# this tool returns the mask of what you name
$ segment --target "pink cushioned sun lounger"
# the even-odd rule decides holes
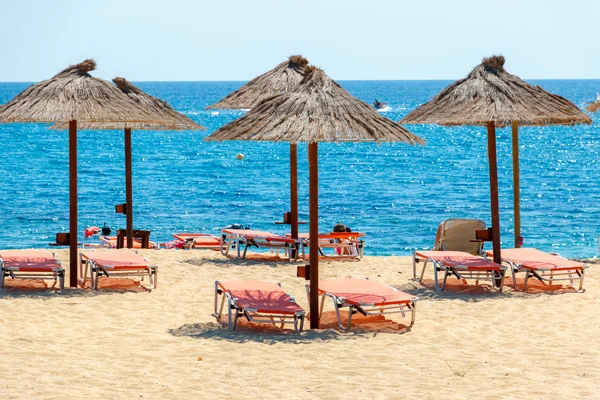
[[[185,248],[195,249],[199,249],[220,250],[221,246],[221,242],[219,238],[213,235],[208,234],[196,233],[177,233],[172,235],[176,239],[185,242]]]
[[[96,291],[98,288],[98,279],[100,275],[104,275],[108,277],[131,276],[139,276],[142,280],[148,275],[150,286],[155,289],[157,285],[157,273],[158,267],[149,264],[147,260],[136,253],[119,250],[108,250],[106,251],[95,251],[82,253],[80,256],[81,261],[80,265],[81,271],[80,283],[84,286],[88,268],[90,272],[91,287]]]
[[[523,289],[524,292],[527,286],[528,278],[533,277],[539,279],[542,283],[547,280],[551,286],[553,281],[570,281],[571,286],[578,290],[582,290],[585,271],[589,266],[580,262],[569,260],[554,254],[551,254],[532,248],[501,249],[501,259],[511,267],[513,278],[513,285],[517,290],[516,276],[516,272],[525,271],[526,273]],[[493,257],[493,251],[487,251],[488,257]],[[575,286],[574,280],[579,280],[579,288]]]
[[[248,281],[215,281],[214,316],[220,321],[225,303],[227,301],[228,317],[228,328],[235,330],[237,325],[237,321],[240,316],[245,316],[249,322],[279,325],[282,329],[286,323],[293,323],[295,332],[302,331],[304,322],[305,312],[294,300],[291,296],[284,292],[278,284],[259,281],[248,280]],[[222,298],[220,308],[218,298],[220,294]]]
[[[59,261],[55,259],[54,254],[50,252],[37,250],[0,250],[0,289],[4,286],[5,277],[10,277],[13,279],[33,279],[52,280],[56,283],[58,281],[61,291],[64,287],[64,271]]]
[[[466,252],[458,251],[415,251],[413,254],[413,269],[416,269],[416,264],[420,262],[424,262],[423,268],[420,277],[417,281],[421,282],[428,262],[432,263],[434,267],[434,281],[436,290],[444,290],[448,277],[452,275],[459,279],[471,279],[475,280],[477,285],[481,281],[491,281],[494,288],[496,288],[501,293],[505,275],[506,267],[488,260],[482,257],[476,256]],[[444,271],[444,278],[441,287],[439,285],[438,272]]]
[[[419,298],[410,294],[405,293],[384,285],[364,279],[350,279],[324,280],[319,280],[319,295],[322,295],[319,313],[321,318],[326,297],[330,297],[333,301],[335,311],[338,323],[341,329],[349,330],[351,326],[352,314],[358,312],[364,315],[381,315],[395,313],[401,313],[404,318],[407,312],[411,312],[411,321],[409,327],[414,325],[416,311],[415,306]],[[348,307],[348,318],[347,325],[344,327],[340,313],[341,307]],[[307,293],[310,285],[306,285]]]
[[[237,247],[237,254],[238,258],[246,258],[248,247],[267,248],[274,250],[283,250],[286,255],[291,259],[297,261],[300,250],[304,250],[300,240],[274,234],[267,231],[231,229],[222,229],[220,243],[221,253],[226,256],[229,254],[229,250],[233,247]],[[244,247],[243,254],[241,251],[242,244]]]

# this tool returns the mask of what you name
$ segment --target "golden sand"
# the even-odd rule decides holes
[[[412,282],[410,257],[366,257],[360,262],[321,263],[321,278],[366,277],[420,296],[415,327],[407,331],[394,316],[391,321],[357,319],[357,329],[347,334],[336,330],[330,303],[326,303],[325,329],[295,335],[241,325],[240,333],[228,331],[215,322],[212,313],[215,280],[254,279],[278,282],[307,310],[304,280],[295,277],[295,263],[229,260],[212,251],[146,250],[140,253],[159,266],[158,288],[150,292],[126,280],[104,280],[100,291],[66,289],[62,291],[17,288],[14,282],[0,292],[0,358],[3,370],[0,380],[0,398],[151,398],[170,399],[193,398],[260,398],[333,399],[362,398],[459,399],[489,399],[600,398],[600,346],[596,345],[600,329],[600,308],[597,264],[588,269],[584,294],[566,290],[542,291],[532,286],[531,293],[514,292],[508,287],[499,295],[487,287],[473,288],[453,283],[447,293],[436,293],[430,288],[431,278],[423,285]],[[68,251],[60,250],[56,255],[68,266]]]

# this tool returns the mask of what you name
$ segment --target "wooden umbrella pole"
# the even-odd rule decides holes
[[[132,160],[131,137],[131,128],[125,128],[124,132],[125,136],[125,163],[126,185],[126,231],[127,241],[126,248],[133,248],[133,221],[132,178]]]
[[[512,144],[513,166],[513,184],[514,190],[513,194],[514,208],[514,244],[515,248],[521,247],[521,243],[519,239],[521,235],[520,197],[520,180],[519,157],[518,121],[512,121]]]
[[[69,195],[70,205],[69,242],[70,252],[69,287],[77,287],[78,275],[77,277],[78,265],[78,208],[77,185],[77,121],[72,119],[69,123]]]
[[[499,206],[498,181],[496,148],[496,132],[494,123],[487,123],[488,137],[488,150],[489,166],[490,188],[491,213],[492,225],[492,236],[493,258],[495,263],[501,264],[500,243],[500,229]]]
[[[297,144],[290,143],[290,194],[291,228],[291,237],[297,239],[298,237],[298,180],[297,173],[298,175],[297,160]]]
[[[318,291],[318,257],[319,253],[318,248],[318,235],[319,231],[318,224],[318,142],[308,144],[309,175],[310,217],[309,221],[310,225],[309,235],[310,251],[310,255],[309,259],[310,265],[310,296],[309,300],[310,312],[310,329],[319,329]]]

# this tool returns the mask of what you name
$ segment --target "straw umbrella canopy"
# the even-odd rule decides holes
[[[273,96],[264,100],[242,117],[224,126],[205,139],[209,141],[242,140],[300,143],[308,142],[310,214],[310,269],[308,274],[310,281],[310,324],[313,329],[318,328],[319,321],[318,310],[318,142],[368,141],[383,142],[403,142],[413,144],[424,144],[423,140],[396,123],[380,115],[374,108],[355,98],[324,73],[321,69],[310,67],[300,85],[293,91]]]
[[[591,112],[595,112],[600,111],[600,98],[595,101],[587,106],[586,109],[587,110]]]
[[[512,125],[515,223],[515,246],[520,246],[520,217],[518,147],[518,125],[571,125],[581,123],[591,123],[591,119],[565,98],[548,92],[540,87],[531,85],[516,76],[510,74],[504,69],[505,57],[498,55],[484,59],[481,64],[474,68],[466,78],[458,80],[444,89],[430,101],[414,110],[399,122],[406,124],[435,124],[449,126],[472,125],[482,125],[487,127],[488,135],[488,153],[490,165],[490,185],[492,220],[492,237],[495,262],[500,262],[500,237],[495,128]]]
[[[271,70],[253,79],[239,89],[231,93],[223,99],[207,108],[208,109],[216,108],[225,109],[250,109],[257,104],[266,98],[282,93],[289,92],[297,88],[304,77],[305,71],[309,64],[307,59],[300,55],[292,55],[285,61],[281,63]],[[290,214],[291,236],[296,239],[298,238],[298,192],[297,169],[297,143],[290,143]]]
[[[77,284],[77,166],[77,121],[94,122],[103,122],[107,121],[136,123],[140,122],[161,123],[162,117],[142,108],[109,82],[93,77],[88,73],[96,69],[96,62],[90,59],[65,69],[50,79],[30,86],[0,109],[0,122],[63,122],[68,121],[69,127],[70,224],[70,286],[74,288]]]
[[[127,248],[133,248],[133,200],[132,177],[132,164],[131,129],[142,130],[205,130],[205,128],[184,115],[176,111],[166,102],[145,92],[122,77],[117,77],[112,80],[118,88],[133,101],[141,107],[155,115],[159,115],[162,120],[161,124],[149,122],[84,122],[79,125],[79,129],[96,130],[124,130],[125,156],[126,194],[126,202],[125,204]],[[67,129],[67,124],[63,122],[53,125],[52,129]]]

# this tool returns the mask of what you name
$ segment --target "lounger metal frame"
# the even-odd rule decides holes
[[[469,270],[468,266],[458,264],[451,266],[444,265],[443,263],[432,258],[418,256],[414,250],[413,255],[413,272],[416,276],[416,264],[420,262],[424,262],[419,278],[414,278],[417,282],[422,282],[428,262],[432,262],[434,269],[434,286],[436,291],[444,291],[449,276],[454,276],[460,280],[475,280],[475,284],[478,285],[480,281],[490,281],[495,289],[502,293],[504,283],[506,267],[502,266],[500,271],[486,270]],[[438,272],[444,271],[442,284],[440,287]],[[484,260],[487,259],[480,257]]]
[[[37,271],[20,271],[19,267],[11,267],[10,265],[0,258],[0,289],[4,287],[5,279],[8,275],[13,279],[29,279],[52,280],[54,281],[53,286],[58,282],[60,290],[64,289],[65,274],[60,261],[55,258],[55,254],[52,253],[57,265],[47,272]]]
[[[298,311],[293,314],[263,313],[259,313],[257,309],[251,308],[244,308],[237,303],[237,299],[228,292],[219,287],[219,281],[215,281],[214,310],[213,315],[219,323],[223,314],[223,309],[226,301],[227,302],[228,314],[227,325],[228,329],[236,330],[238,318],[244,316],[249,322],[273,324],[275,326],[279,325],[282,330],[286,324],[293,323],[295,333],[303,330],[305,315],[305,310]],[[294,297],[287,293],[285,294],[290,298],[290,302],[295,302]],[[219,307],[218,295],[223,296]],[[281,288],[281,283],[276,284]],[[280,321],[275,321],[276,317]]]
[[[570,268],[572,269],[562,268],[557,270],[550,268],[537,268],[534,270],[522,267],[520,264],[507,259],[501,260],[510,267],[513,280],[513,286],[515,290],[519,290],[516,279],[516,273],[521,272],[525,272],[525,277],[522,291],[525,292],[529,278],[535,277],[543,283],[548,280],[548,285],[552,285],[552,282],[557,281],[570,281],[570,286],[571,286],[578,291],[583,291],[583,284],[585,276],[585,271],[590,265],[585,264],[580,268]],[[565,258],[556,253],[549,253],[562,258]],[[579,286],[575,286],[575,280],[579,280]]]
[[[329,292],[324,292],[321,296],[319,311],[319,320],[322,316],[323,310],[326,297],[332,298],[336,315],[337,323],[341,330],[348,331],[351,329],[352,315],[357,312],[365,316],[372,315],[378,315],[395,314],[400,313],[404,319],[407,313],[411,312],[411,319],[409,328],[414,325],[416,314],[416,303],[420,298],[416,296],[410,299],[410,303],[400,303],[377,305],[370,303],[362,303],[358,305],[346,303],[344,297],[338,296]],[[340,311],[343,307],[348,307],[348,320],[346,326],[344,326]],[[306,284],[306,290],[307,296],[310,300],[310,285]],[[397,288],[389,287],[397,292]]]
[[[157,280],[158,266],[152,265],[135,269],[137,267],[131,267],[131,269],[117,270],[119,269],[112,269],[116,266],[102,266],[98,264],[93,260],[86,258],[85,260],[82,253],[80,255],[80,276],[79,281],[82,287],[85,285],[85,281],[88,269],[90,273],[90,282],[92,290],[98,290],[98,279],[101,275],[105,275],[107,277],[122,277],[127,276],[140,277],[141,281],[144,281],[144,277],[148,276],[150,287],[155,290],[157,286]],[[145,257],[144,260],[148,261]]]
[[[237,257],[240,258],[245,259],[249,247],[264,248],[268,248],[272,250],[283,250],[285,255],[296,263],[301,252],[303,260],[305,256],[305,250],[301,240],[297,239],[290,243],[290,238],[283,238],[287,240],[283,242],[279,242],[276,240],[267,240],[271,236],[254,236],[250,237],[237,233],[230,233],[222,231],[220,236],[221,246],[220,253],[227,257],[231,248],[235,247],[237,251]],[[277,235],[273,235],[272,238],[277,238]],[[242,253],[242,245],[244,246]]]

